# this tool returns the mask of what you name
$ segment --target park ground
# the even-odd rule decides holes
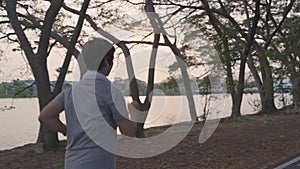
[[[191,169],[204,169],[233,168],[242,169],[249,168],[253,169],[266,168],[295,154],[300,153],[300,115],[294,114],[273,113],[269,115],[259,115],[245,116],[237,120],[227,120],[221,123],[211,137],[205,142],[201,144],[198,143],[198,137],[203,124],[199,123],[195,124],[189,134],[176,146],[170,150],[160,155],[149,158],[141,159],[133,159],[121,157],[117,157],[117,169],[172,169],[176,168]],[[64,146],[56,149],[40,152],[35,149],[35,145],[32,144],[16,148],[10,150],[0,151],[0,169],[52,169],[57,168],[61,164],[64,157]],[[145,131],[148,136],[156,135],[166,130],[168,126],[149,128]]]

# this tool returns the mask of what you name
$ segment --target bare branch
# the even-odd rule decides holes
[[[97,4],[88,8],[92,9],[95,8],[99,8],[108,3],[109,3],[116,0],[108,0],[99,4]]]
[[[27,89],[29,89],[35,85],[37,83],[35,82],[30,85],[18,91],[13,95],[13,99],[17,97],[16,96],[23,92]]]
[[[129,0],[123,0],[133,5],[144,5],[146,3],[142,2],[133,2]]]
[[[69,40],[68,42],[67,38],[61,36],[57,33],[53,31],[51,33],[51,38],[55,39],[57,41],[61,44],[66,48],[70,47],[69,46]],[[35,17],[30,17],[30,19],[31,23],[26,21],[21,21],[20,23],[23,25],[27,27],[32,27],[33,29],[33,27],[38,29],[42,29],[42,25],[33,18]],[[78,57],[80,52],[76,49],[75,49],[73,54],[76,58]]]
[[[56,39],[55,42],[50,45],[49,48],[48,53],[47,51],[47,56],[49,56],[51,52],[51,51],[55,45],[56,45],[58,41]]]
[[[68,71],[68,70],[72,55],[73,55],[74,49],[83,26],[84,21],[85,19],[85,15],[90,2],[90,0],[84,0],[84,1],[81,8],[80,13],[77,24],[75,28],[74,32],[69,45],[65,60],[64,61],[62,68],[56,83],[54,91],[54,95],[57,95],[61,91],[63,84],[63,82]]]
[[[275,30],[271,33],[270,38],[266,43],[264,48],[267,49],[269,46],[273,38],[277,33],[280,29],[287,17],[287,16],[291,10],[295,2],[295,0],[291,0],[291,1],[287,7],[285,8],[282,19],[280,21]]]
[[[25,5],[18,2],[17,1],[17,5],[18,5],[24,9],[27,13],[28,14],[30,14],[29,10],[28,10],[30,6],[29,5]]]
[[[205,8],[207,14],[209,18],[211,23],[214,27],[214,28],[220,37],[224,36],[223,35],[223,32],[221,28],[220,27],[221,24],[220,23],[215,16],[214,16],[212,11],[208,4],[208,1],[206,0],[201,0],[201,1],[203,4]],[[223,12],[225,11],[224,9]]]
[[[191,11],[186,15],[182,17],[175,23],[172,23],[174,24],[168,27],[165,28],[167,29],[176,25],[180,23],[185,19],[186,19],[190,16],[195,12],[198,10],[194,9]],[[170,18],[174,16],[172,16],[171,15],[168,19],[168,20],[172,19]],[[164,24],[166,23],[165,21]]]
[[[243,0],[244,8],[246,15],[247,21],[246,19],[247,22],[247,26],[249,30],[251,26],[250,20],[250,16],[248,8],[248,1],[247,0]]]
[[[18,42],[18,40],[17,39],[13,39],[9,36],[13,36],[17,34],[15,33],[9,33],[1,37],[0,38],[1,39],[5,39],[6,38],[10,41],[14,42]]]
[[[130,44],[134,44],[132,43],[137,44],[142,44],[153,45],[154,43],[153,42],[145,41],[120,41],[121,43]],[[164,43],[159,43],[159,46],[168,46],[168,44]]]
[[[28,60],[30,65],[31,64],[34,62],[33,57],[34,57],[34,53],[30,44],[25,34],[17,17],[16,8],[16,0],[6,0],[6,5],[5,9],[7,10],[8,16],[10,20],[11,24],[14,29],[22,48],[25,52]]]
[[[0,24],[6,24],[11,22],[8,20],[4,21],[0,21]]]
[[[151,33],[153,32],[150,33],[142,38],[140,41],[136,41],[139,42],[137,43],[136,44],[131,46],[130,49],[133,49],[136,45],[140,44],[138,43],[141,42],[154,33]]]
[[[54,1],[51,1],[51,4],[48,10],[47,10],[43,25],[43,27],[41,31],[41,36],[39,41],[39,45],[37,53],[39,57],[47,57],[47,50],[49,45],[49,41],[51,36],[51,32],[52,26],[59,11],[62,6],[63,2],[63,0],[58,0]]]

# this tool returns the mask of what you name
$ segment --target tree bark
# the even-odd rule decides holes
[[[292,81],[293,88],[292,93],[293,97],[293,101],[294,109],[299,109],[300,107],[300,77],[296,75],[297,76],[292,77],[291,81]]]
[[[273,112],[277,110],[277,109],[274,103],[274,90],[273,83],[274,81],[272,75],[272,69],[268,60],[264,55],[265,54],[265,50],[260,47],[256,41],[254,44],[254,47],[258,54],[258,57],[261,68],[262,80],[262,88],[260,92],[261,102],[262,109],[261,110],[262,113],[266,113],[268,114]]]
[[[226,67],[227,79],[229,90],[231,96],[232,104],[231,110],[232,114],[231,113],[231,118],[235,119],[239,117],[240,117],[241,113],[240,110],[241,106],[241,102],[239,100],[242,98],[238,98],[238,96],[235,87],[234,80],[232,74],[232,70],[230,61],[226,58],[225,57],[226,61],[225,60]]]

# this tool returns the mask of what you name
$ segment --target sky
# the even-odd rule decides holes
[[[6,40],[2,39],[0,42],[0,51],[4,51],[0,55],[0,82],[6,81],[10,81],[18,79],[25,80],[29,79],[33,79],[33,77],[25,55],[19,52],[13,52],[12,50],[17,47],[13,44],[8,44]],[[135,47],[131,50],[132,58],[135,71],[137,78],[146,81],[148,72],[149,62],[151,50],[151,45],[141,45]],[[164,47],[159,47],[156,63],[157,72],[155,75],[155,82],[160,82],[167,78],[170,74],[168,72],[168,66],[176,61],[175,57],[170,50]],[[148,25],[144,30],[126,31],[115,27],[111,27],[107,26],[105,29],[116,37],[122,40],[139,40],[143,38],[143,35],[148,34],[152,28]],[[55,70],[63,65],[63,62],[66,51],[61,49],[53,49],[52,53],[48,58],[48,65],[50,80],[56,80],[58,74]],[[117,77],[124,79],[128,78],[123,54],[115,60],[114,67],[110,76],[108,77],[112,80]],[[71,63],[69,68],[73,73],[67,75],[66,80],[70,81],[77,80],[77,75],[79,74],[76,60],[72,59]],[[131,11],[128,13],[132,19],[138,19],[147,17],[138,10],[130,9],[124,11]],[[200,74],[204,71],[202,67],[197,69],[193,69],[190,73],[196,76]],[[144,40],[149,41],[153,41],[153,35]],[[94,31],[90,31],[90,36],[92,36],[96,33]],[[182,38],[182,34],[180,32],[176,34]],[[28,36],[34,36],[34,32],[33,34]],[[171,34],[174,33],[171,29]]]

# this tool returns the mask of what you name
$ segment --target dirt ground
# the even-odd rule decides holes
[[[220,123],[213,135],[205,142],[201,144],[198,141],[200,131],[203,125],[200,123],[195,124],[189,134],[177,146],[166,152],[160,155],[149,158],[139,159],[134,159],[121,157],[117,157],[117,168],[120,169],[157,169],[170,169],[179,168],[196,169],[235,168],[240,169],[250,168],[252,169],[265,168],[288,157],[300,152],[300,115],[296,114],[285,114],[275,113],[271,115],[257,115],[244,117],[239,120],[231,121],[230,120]],[[0,151],[0,169],[48,169],[59,168],[64,157],[64,147],[49,151],[40,152],[36,150],[33,144],[4,151]],[[156,135],[166,130],[168,126],[152,128],[145,130],[148,136]]]

